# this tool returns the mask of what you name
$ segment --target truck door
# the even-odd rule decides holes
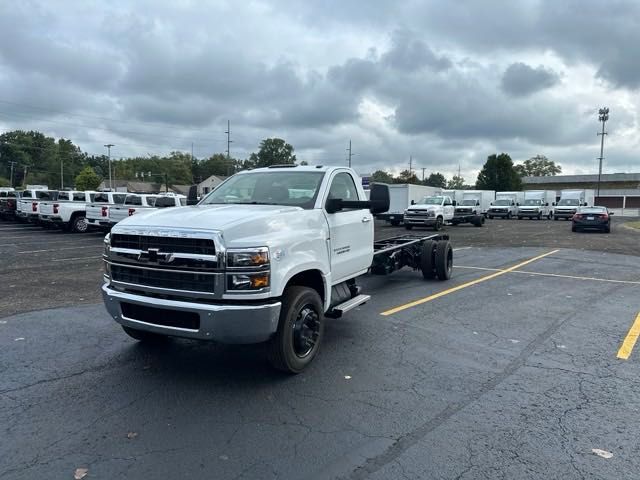
[[[373,216],[367,209],[346,209],[330,214],[325,211],[329,227],[329,242],[332,276],[332,281],[335,283],[353,276],[365,270],[371,266],[372,258],[374,233]],[[330,198],[337,198],[354,201],[359,199],[356,187],[352,176],[346,172],[338,172],[331,181],[328,195],[325,201]]]
[[[443,216],[445,220],[449,220],[453,218],[455,212],[455,208],[450,197],[444,197],[443,208]]]

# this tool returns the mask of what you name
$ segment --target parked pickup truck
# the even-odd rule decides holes
[[[5,219],[10,219],[15,218],[16,210],[18,201],[20,197],[20,192],[16,192],[13,188],[12,190],[7,189],[3,190],[0,190],[0,218]]]
[[[31,222],[37,222],[39,219],[39,205],[41,201],[57,200],[58,191],[39,189],[26,189],[21,193],[16,212],[17,218]]]
[[[415,226],[425,226],[432,227],[436,232],[441,229],[445,222],[449,222],[454,218],[455,212],[455,205],[450,196],[444,195],[426,196],[421,200],[408,208],[405,212],[404,217],[404,224],[406,229],[410,230]]]
[[[111,206],[108,210],[109,223],[111,227],[126,218],[142,211],[146,209],[154,207],[156,199],[158,195],[142,194],[127,194],[124,203]]]
[[[109,220],[109,209],[114,206],[123,204],[128,194],[124,192],[98,192],[95,195],[91,204],[87,205],[86,212],[86,218],[89,227],[107,230],[112,226]]]
[[[374,184],[367,201],[358,176],[352,169],[341,167],[314,167],[286,165],[245,171],[232,176],[194,206],[161,209],[147,214],[128,217],[113,227],[104,242],[105,282],[102,288],[105,305],[112,318],[123,326],[124,331],[137,340],[152,341],[171,336],[231,343],[267,343],[268,359],[276,368],[293,373],[301,372],[318,353],[323,337],[325,317],[339,317],[369,300],[370,296],[362,293],[357,281],[364,273],[387,274],[405,266],[421,270],[424,278],[449,279],[452,270],[453,252],[447,237],[435,234],[420,236],[410,234],[375,242],[373,214],[383,213],[389,206],[388,186]]]
[[[85,233],[88,229],[88,224],[86,220],[86,209],[88,204],[92,202],[96,192],[82,191],[59,191],[56,201],[44,201],[40,202],[39,215],[40,224],[55,226],[76,233]]]

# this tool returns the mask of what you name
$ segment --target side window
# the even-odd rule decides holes
[[[448,205],[452,205],[452,201],[450,197],[445,197],[444,201],[444,205],[446,206]]]
[[[114,194],[113,197],[114,203],[119,204],[120,204],[124,203],[126,196],[125,194]]]
[[[332,181],[331,186],[329,190],[328,199],[339,199],[351,201],[355,201],[359,200],[356,187],[352,177],[347,172],[343,172],[336,175]]]
[[[85,201],[85,193],[83,192],[78,192],[73,194],[73,200],[76,201]]]

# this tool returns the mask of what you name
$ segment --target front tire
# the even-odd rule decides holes
[[[411,230],[413,227],[413,225],[405,224],[405,229],[407,230]]]
[[[390,221],[390,224],[395,227],[396,227],[400,225],[400,221],[396,220],[392,220],[394,221]]]
[[[442,228],[443,222],[443,218],[441,217],[437,217],[435,221],[435,223],[433,227],[434,231],[440,231]]]
[[[574,225],[572,225],[572,232],[577,232],[578,230],[576,226]]]
[[[268,342],[268,360],[274,368],[289,373],[297,374],[306,368],[316,356],[323,336],[324,324],[324,312],[322,303],[319,293],[309,287],[291,286],[286,289],[283,296],[280,317],[277,332]]]
[[[510,220],[512,217],[512,216],[511,212],[508,212],[506,216],[506,219]]]
[[[488,218],[492,220],[494,217],[492,215],[488,215]]]

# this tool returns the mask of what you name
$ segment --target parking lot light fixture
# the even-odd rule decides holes
[[[602,132],[599,132],[597,135],[601,136],[601,150],[599,160],[599,169],[597,187],[597,193],[596,197],[600,197],[600,186],[602,171],[603,154],[604,142],[604,136],[608,134],[605,131],[605,124],[609,117],[609,110],[608,106],[603,108],[600,108],[598,112],[599,116],[599,121],[602,122]]]
[[[113,191],[112,175],[112,171],[111,158],[110,151],[111,147],[116,146],[113,144],[107,144],[103,145],[108,149],[108,160],[109,180],[109,185],[110,191]]]

